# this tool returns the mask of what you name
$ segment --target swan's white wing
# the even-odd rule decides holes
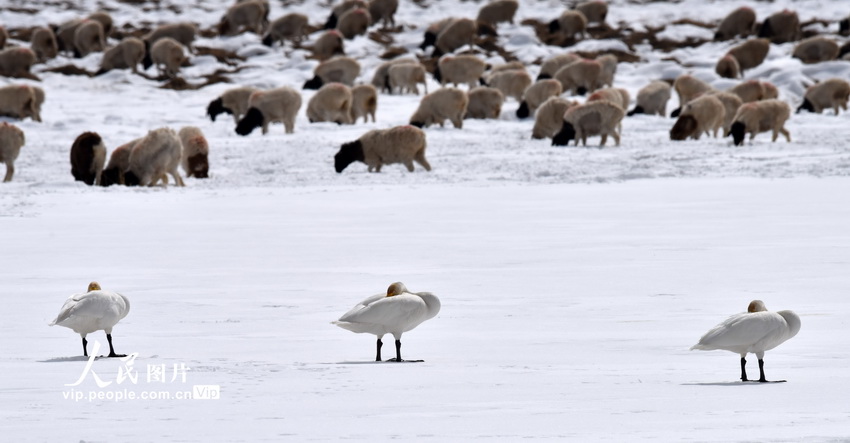
[[[380,293],[369,297],[365,299],[359,303],[350,310],[344,314],[340,317],[339,321],[352,321],[347,318],[354,315],[358,312],[375,302],[383,298],[386,298],[386,293]]]
[[[378,324],[390,327],[403,327],[407,325],[420,323],[427,312],[426,304],[420,297],[410,294],[402,294],[390,297],[383,297],[368,304],[355,312],[350,312],[341,318],[340,321]]]
[[[56,318],[49,324],[52,326],[61,323],[69,318],[76,305],[87,293],[83,293],[81,294],[74,294],[69,297],[65,302]]]
[[[772,312],[757,312],[753,313],[743,313],[734,315],[707,332],[693,349],[724,349],[746,347],[754,345],[764,340],[777,335],[784,336],[784,329],[787,328],[785,320],[777,314]]]
[[[90,319],[106,319],[108,323],[115,324],[129,312],[129,305],[125,297],[113,292],[100,290],[101,291],[93,291],[83,294],[73,294],[64,304],[53,324],[61,324],[73,318],[81,319],[85,318]]]

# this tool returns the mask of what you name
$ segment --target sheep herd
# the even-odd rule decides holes
[[[401,32],[395,21],[399,0],[347,0],[333,6],[324,25],[311,25],[307,16],[292,11],[270,21],[270,6],[266,0],[238,1],[226,9],[214,31],[220,37],[255,32],[266,47],[293,45],[310,50],[311,58],[321,61],[301,89],[316,90],[304,108],[308,121],[351,125],[361,119],[374,122],[380,94],[418,94],[422,84],[425,95],[405,126],[366,132],[358,140],[342,145],[333,162],[338,173],[357,160],[367,165],[370,172],[379,172],[383,164],[400,163],[412,172],[416,161],[427,171],[425,128],[450,121],[455,128],[462,129],[464,119],[499,119],[506,100],[519,102],[516,117],[521,120],[534,118],[531,139],[552,138],[552,145],[587,144],[587,137],[600,136],[603,147],[609,135],[620,145],[623,117],[641,114],[664,116],[673,91],[678,95],[679,106],[671,115],[677,118],[670,130],[670,140],[700,139],[701,135],[732,137],[735,145],[743,144],[745,135],[771,131],[774,142],[780,134],[791,141],[785,125],[792,108],[779,98],[777,86],[765,81],[745,80],[723,92],[694,75],[652,79],[638,92],[633,109],[629,92],[614,86],[618,64],[627,62],[614,51],[591,54],[570,52],[569,45],[590,38],[590,25],[613,33],[606,21],[610,6],[602,0],[585,1],[560,12],[535,30],[542,43],[568,47],[539,63],[538,76],[533,80],[526,64],[515,60],[493,66],[480,57],[486,42],[494,40],[502,23],[512,23],[521,4],[516,0],[496,0],[483,4],[475,18],[447,17],[423,27],[421,50],[411,55],[396,54],[376,68],[369,84],[364,83],[360,61],[345,55],[345,41],[377,30],[384,33]],[[194,22],[166,23],[136,36],[118,32],[109,13],[100,11],[56,25],[16,31],[16,37],[29,41],[29,47],[10,45],[8,29],[0,27],[0,76],[38,80],[30,68],[64,53],[78,57],[103,52],[97,75],[123,68],[147,77],[137,66],[156,67],[161,79],[174,79],[198,51],[192,44],[203,30]],[[180,164],[188,177],[208,178],[208,142],[199,128],[190,125],[178,131],[165,127],[149,131],[147,135],[116,148],[106,162],[106,149],[98,133],[85,131],[73,142],[70,153],[73,177],[90,185],[133,184],[150,186],[168,182],[169,175],[181,186]],[[741,7],[732,11],[715,27],[715,41],[741,40],[717,61],[715,71],[721,78],[742,79],[745,72],[762,64],[773,44],[798,41],[791,56],[806,64],[850,58],[850,48],[825,35],[806,35],[796,11],[782,10],[759,21],[753,8]],[[213,121],[222,113],[232,114],[236,133],[246,137],[259,127],[267,135],[271,123],[282,123],[287,134],[293,133],[303,100],[295,84],[264,90],[242,85],[227,90],[208,104],[207,114]],[[45,92],[37,86],[13,84],[0,88],[0,116],[40,121]],[[846,110],[850,87],[845,79],[833,78],[809,86],[797,111]],[[4,182],[12,179],[15,160],[26,139],[21,129],[6,122],[0,129],[0,159],[8,165]],[[840,33],[850,33],[850,20],[839,22]],[[428,75],[442,87],[428,93]],[[312,45],[302,47],[302,42],[315,33]],[[574,99],[586,95],[583,104]]]

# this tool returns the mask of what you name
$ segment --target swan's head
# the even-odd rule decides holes
[[[407,289],[403,283],[399,282],[395,282],[388,287],[387,292],[387,297],[389,297],[402,294],[402,293],[407,292]]]
[[[748,308],[749,309],[747,309],[749,313],[765,311],[767,311],[767,309],[763,301],[759,300],[754,300],[749,303]]]
[[[98,282],[92,281],[88,286],[88,292],[94,291],[97,290],[101,290],[101,288]]]

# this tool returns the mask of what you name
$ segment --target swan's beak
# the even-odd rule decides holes
[[[97,290],[101,290],[101,289],[100,285],[96,282],[91,282],[88,287],[88,292],[89,292]]]

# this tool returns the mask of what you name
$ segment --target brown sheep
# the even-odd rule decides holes
[[[374,23],[381,21],[383,22],[384,28],[388,27],[395,27],[394,16],[398,8],[398,0],[371,0],[368,5],[369,12]]]
[[[21,147],[25,145],[25,135],[17,126],[4,122],[0,124],[0,161],[6,164],[6,172],[3,182],[11,182],[15,171],[14,163],[19,154]]]
[[[468,99],[467,94],[458,89],[452,88],[442,88],[423,97],[417,109],[410,119],[410,124],[419,128],[428,127],[433,124],[439,124],[442,128],[446,119],[450,120],[455,128],[462,129],[463,125],[463,118],[466,113],[468,105]]]
[[[563,67],[573,63],[582,59],[579,55],[571,53],[562,54],[556,55],[546,60],[541,66],[540,72],[535,81],[551,78]]]
[[[453,21],[443,30],[437,36],[434,44],[435,48],[432,54],[433,57],[440,57],[441,55],[450,53],[466,45],[473,46],[478,26],[472,19],[457,19]]]
[[[714,41],[723,41],[732,39],[740,35],[747,36],[751,34],[755,26],[756,18],[755,12],[752,8],[744,6],[734,10],[725,17],[719,25],[714,37]]]
[[[34,30],[31,37],[31,48],[40,62],[44,62],[57,56],[58,52],[58,47],[56,39],[52,30],[43,27],[39,27]]]
[[[368,164],[368,172],[380,172],[383,164],[403,163],[410,173],[414,171],[414,161],[420,164],[426,171],[430,171],[431,167],[425,156],[426,144],[426,135],[421,129],[410,126],[400,126],[389,129],[383,130],[378,129],[369,131],[357,140],[353,142],[343,144],[334,159],[336,173],[341,173],[346,167],[355,161],[359,161]]]
[[[574,94],[583,95],[589,92],[595,91],[599,86],[599,81],[602,76],[602,64],[595,60],[588,60],[584,59],[575,62],[560,69],[556,73],[554,78],[560,82],[564,91],[570,90]]]
[[[160,74],[169,77],[173,77],[178,74],[183,63],[186,59],[183,47],[179,42],[169,37],[165,37],[157,41],[151,48],[150,52],[151,60],[158,70]]]
[[[509,97],[513,97],[517,102],[521,102],[525,91],[532,83],[532,79],[527,72],[519,70],[510,70],[498,72],[490,78],[488,86],[495,88],[501,91],[505,98]]]
[[[142,138],[139,138],[114,149],[111,154],[108,162],[101,174],[101,186],[121,185],[125,185],[124,174],[129,167],[129,159],[132,149]]]
[[[74,19],[61,24],[57,27],[54,32],[57,42],[58,50],[61,52],[69,53],[73,54],[75,49],[74,36],[77,28],[83,23],[83,19]]]
[[[336,28],[346,39],[350,40],[357,36],[366,34],[370,25],[372,20],[369,11],[364,8],[356,8],[347,11],[340,17]]]
[[[736,58],[730,54],[726,54],[725,56],[721,57],[717,64],[716,63],[715,71],[720,77],[727,78],[733,78],[731,79],[739,78],[741,74],[740,70],[740,66]]]
[[[182,22],[162,25],[153,30],[141,39],[146,42],[146,46],[152,45],[161,38],[169,37],[177,41],[192,51],[192,45],[196,37],[198,30],[195,24],[188,22]]]
[[[744,103],[769,99],[773,99],[778,97],[778,91],[772,83],[763,81],[753,80],[749,80],[740,83],[727,91],[729,92],[738,95]]]
[[[595,60],[599,62],[602,68],[598,82],[598,87],[606,86],[611,87],[613,86],[614,78],[617,69],[618,59],[615,55],[609,54],[604,54],[597,57]]]
[[[249,108],[249,100],[251,95],[259,90],[252,87],[240,87],[227,90],[221,96],[209,103],[206,114],[210,117],[211,121],[215,121],[217,116],[222,113],[233,114],[234,121],[237,125],[240,119],[246,114]]]
[[[346,85],[339,83],[328,83],[319,89],[308,102],[306,113],[310,123],[325,122],[334,122],[338,124],[352,124],[351,114],[352,102],[353,99],[351,89]]]
[[[552,138],[561,130],[564,121],[563,118],[566,111],[573,106],[577,106],[576,102],[567,100],[559,97],[551,97],[538,108],[535,117],[535,121],[532,132],[532,139]]]
[[[588,23],[595,23],[601,25],[605,23],[608,11],[608,6],[605,1],[597,0],[592,0],[580,3],[575,7],[576,11],[581,12],[585,17]]]
[[[342,34],[335,30],[329,30],[321,35],[316,41],[311,48],[313,57],[321,61],[327,60],[335,56],[345,54]]]
[[[775,142],[780,133],[785,136],[787,141],[791,142],[790,133],[784,128],[784,124],[790,116],[791,111],[789,105],[779,100],[772,99],[743,104],[736,115],[730,131],[735,145],[741,145],[744,141],[746,133],[750,133],[752,141],[757,133],[772,131],[772,141]]]
[[[338,23],[339,18],[341,18],[344,13],[352,9],[359,8],[368,8],[368,3],[364,0],[346,0],[332,8],[331,14],[327,20],[323,28],[327,30],[336,28]]]
[[[757,36],[767,38],[773,43],[782,43],[796,41],[801,38],[801,30],[799,18],[795,11],[785,10],[775,13],[764,20],[764,21]]]
[[[307,36],[308,16],[297,13],[289,13],[273,21],[270,25],[266,35],[261,42],[266,46],[271,46],[276,42],[282,42],[285,40],[293,40],[299,43],[306,34]]]
[[[398,64],[419,64],[418,60],[411,58],[399,58],[384,62],[375,69],[371,83],[374,87],[382,92],[387,92],[391,94],[393,92],[389,82],[389,68]]]
[[[468,100],[467,111],[464,117],[466,119],[498,119],[501,112],[501,108],[504,101],[504,95],[498,89],[490,87],[477,87],[468,92]]]
[[[566,10],[556,19],[549,23],[549,32],[552,34],[559,33],[569,39],[575,39],[575,35],[577,34],[581,37],[586,33],[587,23],[587,19],[582,12],[576,11]]]
[[[461,55],[457,56],[445,56],[440,59],[433,74],[434,80],[443,85],[451,83],[455,86],[465,83],[468,85],[470,90],[478,84],[483,84],[482,76],[487,67],[486,63],[475,56],[471,55]]]
[[[101,61],[100,68],[96,75],[100,75],[114,69],[131,69],[134,74],[138,72],[137,66],[142,63],[145,56],[145,46],[143,41],[134,37],[127,37],[117,45],[105,51]]]
[[[628,109],[630,102],[630,95],[627,90],[620,88],[604,88],[596,91],[589,96],[588,97],[587,102],[606,100],[618,105],[625,110]]]
[[[710,85],[699,79],[688,74],[683,74],[676,78],[673,85],[673,89],[675,90],[679,98],[679,107],[671,113],[671,117],[678,117],[683,106],[690,101],[700,95],[712,89]]]
[[[835,116],[839,114],[839,109],[848,110],[848,97],[850,97],[850,84],[845,80],[837,78],[832,78],[816,84],[808,88],[804,96],[804,100],[796,112],[798,113],[803,110],[811,112],[821,113],[824,109],[833,108]]]
[[[833,40],[821,36],[817,36],[801,41],[794,49],[792,57],[799,59],[805,64],[813,64],[836,59],[839,53],[839,45]]]
[[[420,64],[406,63],[408,64],[397,64],[389,67],[388,74],[391,92],[393,93],[397,91],[402,94],[406,91],[418,95],[419,91],[417,87],[419,83],[423,84],[426,95],[427,93],[427,84],[425,67]]]
[[[30,78],[35,78],[30,72],[31,67],[36,61],[36,55],[30,48],[14,47],[0,51],[0,76]]]
[[[708,134],[712,133],[716,139],[719,131],[723,128],[725,117],[725,108],[722,102],[714,95],[703,95],[690,101],[684,105],[682,111],[673,127],[670,131],[670,139],[679,141],[691,138],[698,140],[703,133]]]
[[[671,86],[667,82],[658,80],[652,82],[640,90],[637,95],[635,108],[626,115],[631,116],[635,114],[646,114],[664,116],[666,111],[666,106],[671,96]]]
[[[357,119],[362,116],[365,122],[369,122],[369,116],[371,116],[373,122],[375,122],[375,116],[377,108],[377,91],[375,87],[371,85],[359,85],[351,88],[352,97],[351,116],[351,122],[356,123]]]
[[[76,181],[82,181],[88,185],[101,185],[101,176],[106,158],[106,148],[101,137],[97,133],[91,132],[85,132],[77,137],[73,143],[70,153],[71,171],[73,176]]]
[[[728,136],[734,116],[737,114],[737,111],[743,103],[741,99],[735,94],[713,90],[707,93],[714,96],[720,100],[724,107],[725,114],[723,125],[723,135],[724,137]]]
[[[41,121],[39,111],[38,99],[34,88],[27,85],[20,84],[0,87],[0,115],[21,119],[29,117],[34,121]]]
[[[727,54],[732,56],[737,60],[741,74],[745,71],[758,66],[764,61],[769,51],[770,45],[770,41],[763,38],[755,38],[748,40],[741,44],[736,46],[729,50]]]
[[[531,85],[524,91],[521,104],[516,112],[516,116],[522,119],[534,114],[539,107],[547,100],[552,97],[557,97],[563,92],[561,83],[554,79],[544,79],[538,81]]]
[[[97,12],[93,13],[86,18],[97,21],[102,25],[104,36],[106,38],[110,36],[112,32],[113,28],[113,20],[111,16],[106,12],[102,11]]]
[[[181,165],[186,173],[187,177],[204,178],[209,178],[209,164],[208,160],[209,148],[208,142],[199,128],[192,126],[188,126],[180,129],[178,133],[182,146]]]
[[[103,26],[99,21],[86,19],[77,27],[74,33],[74,56],[78,58],[84,57],[90,53],[103,51],[105,47],[105,40]]]
[[[479,10],[477,18],[477,21],[492,26],[505,22],[513,24],[514,16],[519,6],[518,0],[495,0],[482,6]]]
[[[606,101],[596,101],[572,107],[567,110],[563,117],[563,125],[560,131],[552,139],[552,146],[565,146],[575,137],[577,147],[579,139],[584,147],[588,136],[601,135],[601,141],[600,146],[604,146],[609,134],[614,138],[616,147],[620,145],[620,134],[618,130],[625,113],[619,105]]]
[[[314,70],[314,77],[303,84],[303,89],[319,89],[325,84],[335,82],[341,83],[348,86],[353,86],[354,81],[360,73],[360,64],[352,58],[346,57],[337,57],[332,59],[321,62]]]
[[[300,94],[292,88],[286,87],[282,87],[265,91],[259,91],[252,93],[249,99],[249,107],[244,117],[239,121],[235,130],[237,134],[245,136],[249,134],[257,127],[262,127],[262,133],[267,135],[269,123],[280,122],[284,124],[286,133],[293,133],[296,115],[301,106],[302,102]]]
[[[219,34],[222,36],[232,36],[243,32],[250,31],[262,36],[264,30],[268,23],[268,8],[266,4],[261,1],[255,0],[251,1],[240,2],[233,5],[228,9],[218,25]]]
[[[425,30],[423,43],[418,47],[424,51],[429,47],[434,45],[436,42],[437,36],[458,18],[449,17],[430,24]]]

